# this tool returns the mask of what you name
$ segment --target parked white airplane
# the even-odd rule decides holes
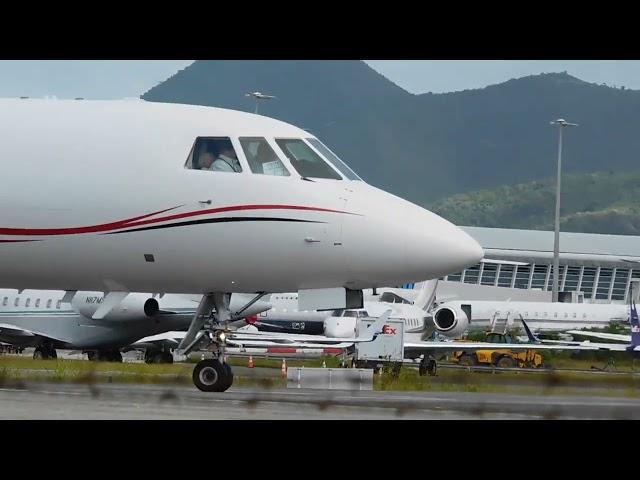
[[[347,348],[357,343],[370,342],[374,340],[380,335],[385,335],[385,323],[389,320],[390,310],[386,310],[366,330],[367,335],[357,336],[357,333],[349,337],[333,337],[322,335],[310,335],[291,333],[260,332],[253,324],[246,325],[230,333],[227,343],[235,347],[246,348],[255,348],[276,346],[290,347],[302,349],[318,349],[330,346],[334,348]],[[144,338],[134,344],[143,344],[147,342],[167,341],[173,348],[177,347],[181,340],[185,337],[186,333],[181,331],[172,331]]]
[[[221,350],[225,345],[220,339],[230,318],[229,295],[234,292],[277,292],[298,291],[303,304],[325,309],[342,308],[357,303],[360,289],[440,277],[478,262],[484,253],[476,241],[454,225],[424,209],[366,184],[322,143],[307,132],[284,122],[252,114],[215,108],[136,101],[88,101],[0,99],[0,157],[5,159],[0,190],[0,287],[104,291],[108,294],[92,318],[102,319],[125,299],[129,292],[192,293],[205,294],[181,347],[186,351],[194,347],[210,313],[215,310],[216,322],[206,331]],[[198,364],[196,373],[206,370],[198,384],[200,389],[225,390],[231,383],[231,370],[222,363]],[[318,296],[313,289],[333,288]]]
[[[300,333],[314,335],[322,334],[338,338],[352,338],[356,332],[357,318],[365,318],[378,317],[389,309],[391,320],[404,320],[404,336],[410,340],[419,341],[427,331],[432,332],[433,326],[430,315],[427,313],[434,299],[437,280],[423,281],[412,302],[389,302],[381,300],[377,301],[366,300],[362,309],[337,309],[333,311],[306,311],[298,309],[298,293],[272,294],[269,300],[272,308],[261,313],[254,318],[247,317],[247,322],[255,325],[260,331],[267,332]]]
[[[577,349],[595,349],[608,351],[625,352],[632,354],[634,358],[640,358],[640,322],[635,304],[628,305],[629,311],[629,316],[630,334],[615,334],[595,332],[588,332],[577,330],[568,331],[567,333],[588,337],[604,339],[619,342],[624,342],[627,344],[611,343],[594,343],[590,341],[568,342],[563,341],[541,340],[535,336],[525,323],[525,329],[530,341],[539,344],[551,345],[564,344]]]
[[[455,338],[470,330],[486,330],[491,328],[495,319],[510,325],[519,326],[521,316],[533,331],[540,332],[559,332],[579,328],[600,327],[604,328],[614,323],[623,323],[628,321],[628,306],[621,304],[607,304],[548,302],[537,302],[473,301],[456,300],[440,303],[433,309],[433,321],[438,332],[449,337]]]
[[[184,295],[168,294],[161,298],[142,293],[132,293],[103,319],[92,319],[103,300],[103,292],[78,292],[69,304],[64,301],[65,291],[26,290],[21,292],[16,290],[0,289],[0,342],[22,347],[35,347],[34,358],[48,359],[57,357],[56,348],[80,350],[88,354],[90,360],[122,361],[120,349],[144,337],[172,330],[187,330],[202,296],[191,299]],[[230,304],[230,309],[234,317],[239,318],[243,315],[255,315],[270,308],[270,304],[259,300],[238,315],[239,311],[254,295],[232,294]],[[157,348],[150,348],[145,352],[147,362],[166,363],[172,361],[173,356],[158,343]]]

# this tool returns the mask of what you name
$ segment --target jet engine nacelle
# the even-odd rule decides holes
[[[354,338],[356,335],[356,329],[357,317],[329,317],[324,320],[324,332],[325,336],[337,338]]]
[[[471,319],[470,306],[466,305],[456,306],[450,305],[452,306],[442,306],[436,309],[433,315],[433,320],[437,332],[448,337],[454,338],[462,335],[468,329]]]
[[[130,293],[101,320],[106,321],[130,321],[141,320],[155,316],[160,310],[158,301],[147,294],[139,293]],[[71,303],[74,309],[84,316],[90,319],[101,305],[104,299],[103,293],[98,292],[89,292],[85,293],[77,293]]]

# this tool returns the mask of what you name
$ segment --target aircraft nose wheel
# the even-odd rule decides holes
[[[419,375],[422,376],[428,375],[431,376],[435,376],[437,372],[437,363],[435,359],[431,357],[426,357],[421,360],[419,367]]]
[[[199,362],[195,366],[192,377],[194,384],[199,390],[207,392],[222,392],[227,390],[233,383],[233,374],[231,368],[226,364],[222,364],[216,359],[207,359]]]

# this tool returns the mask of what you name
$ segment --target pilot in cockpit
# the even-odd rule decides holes
[[[200,154],[198,164],[199,165],[197,169],[204,170],[211,170],[211,167],[215,159],[215,155],[209,151],[205,151]]]
[[[211,166],[211,170],[216,171],[237,172],[241,172],[242,170],[232,145],[230,141],[224,141],[217,144],[219,154]]]

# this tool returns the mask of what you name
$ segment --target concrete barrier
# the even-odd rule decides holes
[[[289,367],[287,373],[287,388],[321,389],[326,390],[373,390],[373,369],[324,368]]]

